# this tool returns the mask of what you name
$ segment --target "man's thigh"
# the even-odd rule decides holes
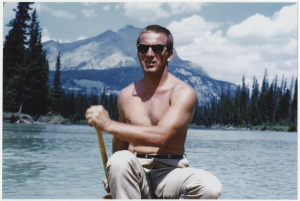
[[[119,151],[114,153],[109,159],[107,163],[107,168],[109,175],[109,182],[112,195],[113,199],[147,199],[152,198],[149,180],[143,168],[138,160],[134,154],[126,150],[122,150],[124,151]]]
[[[168,198],[173,199],[184,198],[188,199],[195,198],[197,199],[202,198],[206,199],[209,198],[215,198],[219,197],[221,193],[222,185],[216,177],[210,173],[204,170],[192,168],[186,167],[188,168],[172,168],[168,170],[168,168],[154,169],[148,174],[149,176],[153,192],[158,198]]]

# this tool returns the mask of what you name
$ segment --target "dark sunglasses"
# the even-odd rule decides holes
[[[142,54],[147,52],[149,48],[150,46],[152,50],[152,51],[157,54],[162,53],[164,49],[164,47],[168,47],[166,45],[162,44],[151,45],[137,44],[136,47],[137,45],[138,52],[142,53]]]

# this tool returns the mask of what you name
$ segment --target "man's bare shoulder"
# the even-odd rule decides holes
[[[118,101],[119,103],[123,103],[121,102],[127,99],[129,94],[133,92],[132,91],[134,88],[134,84],[132,84],[128,86],[121,90],[119,94]]]
[[[177,95],[184,96],[188,96],[188,97],[193,99],[197,99],[197,95],[195,91],[190,85],[183,81],[175,77],[173,78],[174,80],[174,86],[172,91],[172,95],[179,96]]]
[[[135,91],[135,85],[141,82],[141,80],[140,80],[136,82],[131,84],[128,86],[124,88],[120,91],[118,99],[119,99],[118,102],[121,103],[123,102],[121,101],[125,101],[129,98],[133,96],[132,95]]]

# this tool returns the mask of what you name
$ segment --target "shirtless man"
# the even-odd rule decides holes
[[[113,154],[108,161],[107,166],[109,177],[109,183],[112,197],[118,199],[169,198],[173,199],[182,198],[218,198],[221,193],[222,185],[216,177],[208,172],[190,167],[187,159],[183,157],[184,153],[184,145],[189,124],[193,116],[197,99],[195,91],[191,87],[168,72],[168,64],[173,56],[173,37],[168,30],[157,25],[151,25],[140,31],[137,42],[138,56],[144,75],[142,79],[120,91],[118,102],[119,121],[115,122],[110,119],[107,111],[101,106],[93,106],[87,110],[86,117],[88,124],[113,135]],[[107,182],[104,178],[105,187],[108,191]]]

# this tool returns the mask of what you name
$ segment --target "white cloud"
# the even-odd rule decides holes
[[[40,2],[36,2],[30,6],[34,9],[36,9],[37,13],[41,12],[42,10],[42,6]]]
[[[86,6],[92,6],[98,3],[99,2],[82,2],[80,3]]]
[[[46,27],[43,27],[42,32],[42,43],[46,42],[50,40],[57,41],[61,43],[68,43],[71,41],[67,40],[63,40],[54,38],[50,36],[50,33]]]
[[[107,5],[102,8],[105,10],[109,10],[111,8],[109,7],[111,6]]]
[[[262,15],[258,14],[250,17],[244,21],[239,24],[230,27],[227,33],[228,37],[239,42],[246,41],[243,39],[251,39],[251,43],[259,43],[263,42],[268,43],[272,43],[278,41],[287,42],[282,38],[286,39],[288,37],[297,38],[297,5],[295,5],[283,7],[280,11],[274,14],[272,18],[266,17]]]
[[[131,18],[135,18],[141,22],[154,22],[159,19],[166,18],[176,14],[188,13],[197,11],[201,10],[201,7],[206,4],[200,3],[168,3],[156,3],[158,2],[152,3],[131,3],[125,2],[127,3],[122,4],[124,9],[125,9],[125,15]]]
[[[83,40],[87,38],[88,37],[82,36],[81,36],[75,41]]]
[[[297,72],[297,12],[296,5],[284,7],[270,18],[258,14],[251,16],[247,19],[239,24],[233,25],[228,30],[227,35],[218,30],[213,30],[218,28],[218,24],[209,22],[198,16],[194,16],[184,19],[179,22],[172,22],[168,27],[174,36],[175,44],[177,39],[183,42],[189,41],[183,37],[190,38],[190,44],[176,47],[178,54],[181,59],[188,60],[200,65],[207,71],[210,76],[216,79],[240,84],[244,73],[247,81],[251,86],[254,74],[260,83],[263,78],[265,69],[269,70],[268,71],[270,83],[276,74],[280,78],[283,74],[289,80],[292,76],[296,76]]]
[[[197,15],[194,15],[188,18],[185,18],[178,22],[176,21],[171,22],[167,27],[170,30],[174,37],[175,43],[177,45],[183,43],[191,43],[195,37],[200,36],[198,35],[203,35],[207,32],[211,31],[221,26],[223,24],[219,23],[211,22],[206,22],[202,17]]]
[[[51,40],[50,34],[47,28],[44,27],[42,30],[42,43],[46,42],[47,41]]]
[[[136,18],[138,20],[142,22],[153,22],[157,20],[157,19],[169,17],[168,16],[171,14],[166,11],[162,10],[161,5],[164,3],[125,3],[124,6],[125,11],[125,15],[132,18]]]
[[[66,11],[60,10],[56,10],[49,7],[46,4],[37,2],[32,5],[32,8],[36,8],[37,12],[45,11],[49,13],[53,16],[58,18],[62,18],[71,19],[71,20],[76,18],[77,17],[73,14],[69,13]]]
[[[120,3],[119,5],[118,3],[115,7],[115,10],[119,10],[121,7]]]
[[[191,2],[187,3],[168,3],[168,4],[171,8],[171,13],[174,14],[188,13],[197,11],[201,10],[201,8],[205,5],[207,4],[203,3],[194,3],[196,2],[192,3]]]
[[[82,12],[85,17],[89,18],[94,17],[98,17],[97,14],[96,14],[94,9],[83,9]]]

